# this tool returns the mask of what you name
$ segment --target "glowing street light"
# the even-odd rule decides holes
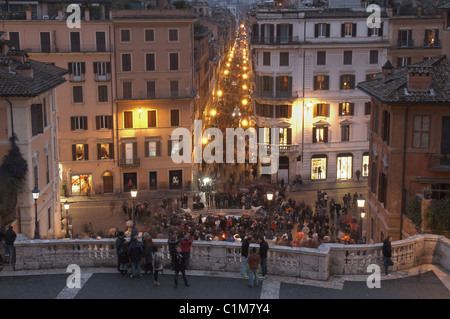
[[[138,189],[134,188],[130,190],[130,193],[133,200],[133,228],[137,227],[136,226],[135,214],[136,215],[135,199],[137,196],[137,190]]]
[[[212,116],[215,116],[217,113],[218,112],[214,109],[213,108],[210,112],[211,117]]]

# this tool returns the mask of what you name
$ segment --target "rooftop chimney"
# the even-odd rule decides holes
[[[393,79],[393,75],[394,67],[390,61],[391,60],[387,60],[387,62],[383,65],[382,70],[382,76],[383,74],[382,82],[383,84]]]
[[[407,88],[409,92],[426,92],[430,91],[431,87],[431,75],[432,75],[430,67],[422,66],[417,66],[411,65],[413,66],[407,66],[408,71]]]

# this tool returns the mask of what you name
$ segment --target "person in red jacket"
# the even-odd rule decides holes
[[[189,265],[190,258],[191,246],[193,242],[194,238],[190,236],[190,233],[187,233],[181,241],[180,243],[181,245],[181,253],[182,253],[185,264],[185,269],[188,269]]]

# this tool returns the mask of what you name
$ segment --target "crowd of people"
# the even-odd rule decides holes
[[[269,245],[316,248],[323,243],[355,243],[359,241],[358,223],[349,211],[356,206],[357,194],[346,194],[342,199],[342,203],[334,198],[330,198],[326,192],[318,191],[315,205],[311,206],[302,201],[298,202],[288,195],[286,186],[268,189],[256,186],[239,192],[208,192],[192,195],[192,206],[188,207],[189,200],[186,194],[176,198],[164,198],[156,209],[146,202],[136,205],[136,217],[145,228],[140,227],[144,237],[138,238],[138,230],[134,226],[129,233],[119,232],[117,239],[118,270],[125,275],[128,271],[127,266],[131,266],[131,277],[140,277],[142,272],[140,263],[144,260],[143,269],[154,276],[154,285],[159,286],[158,275],[163,271],[162,255],[157,246],[153,244],[153,238],[167,239],[171,261],[171,268],[175,271],[174,284],[178,288],[178,277],[180,272],[185,285],[189,286],[185,271],[189,268],[190,258],[190,247],[194,241],[224,241],[241,243],[242,276],[249,277],[249,287],[258,286],[258,277],[256,273],[260,268],[263,278],[267,272],[267,252]],[[235,214],[231,212],[213,213],[196,208],[202,206],[209,208],[244,208],[244,213]],[[250,243],[260,243],[260,251],[249,250]],[[123,209],[126,219],[132,217],[128,206],[124,204]],[[268,201],[267,192],[274,193],[273,201]]]
[[[300,247],[317,247],[323,243],[355,243],[359,242],[358,221],[348,213],[355,204],[357,195],[346,194],[343,199],[343,204],[333,198],[328,198],[328,193],[318,191],[317,200],[314,206],[308,205],[304,201],[298,202],[286,194],[285,188],[279,188],[272,190],[275,198],[269,202],[266,196],[267,190],[256,186],[245,191],[221,193],[204,193],[205,205],[200,194],[193,194],[192,199],[192,211],[188,205],[188,199],[186,193],[178,198],[164,198],[158,209],[151,209],[147,202],[136,205],[136,218],[146,226],[145,232],[153,238],[168,238],[172,234],[181,239],[189,232],[195,240],[228,241],[240,241],[246,236],[263,236],[277,245]],[[203,209],[194,209],[202,204],[208,208],[243,208],[248,211],[238,215],[230,213],[215,214],[211,213],[203,214]],[[129,214],[124,218],[132,218]]]

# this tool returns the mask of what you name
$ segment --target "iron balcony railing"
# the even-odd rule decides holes
[[[123,158],[119,160],[119,166],[124,167],[139,167],[140,165],[140,158],[133,158],[129,159],[127,158]]]
[[[281,144],[279,145],[278,146],[279,150],[279,154],[284,154],[293,153],[297,152],[298,146],[297,144]],[[271,154],[271,149],[276,145],[268,144],[261,144],[260,147],[264,147],[266,149],[267,153],[267,154]]]
[[[251,44],[260,45],[285,45],[300,44],[301,42],[299,37],[297,36],[273,37],[267,36],[269,37],[252,37],[251,40]]]
[[[429,161],[428,166],[430,170],[439,171],[450,171],[450,155],[446,154],[434,154],[429,157]]]

